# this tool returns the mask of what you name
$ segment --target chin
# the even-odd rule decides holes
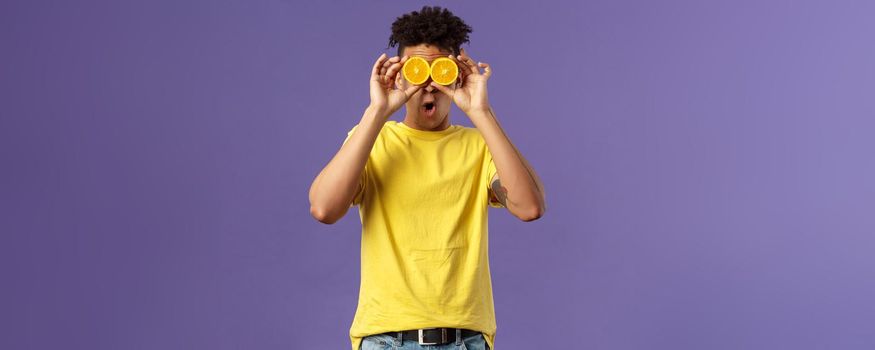
[[[429,117],[422,115],[420,115],[420,119],[419,120],[424,124],[432,125],[436,126],[442,123],[446,118],[446,116],[440,117],[436,114],[435,116]]]
[[[435,113],[433,117],[429,117],[421,113],[417,113],[413,118],[413,121],[419,128],[424,129],[432,130],[437,128],[443,124],[448,117],[448,113],[444,113],[442,117],[436,117],[442,113]]]

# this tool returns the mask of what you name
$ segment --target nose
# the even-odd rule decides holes
[[[430,93],[433,93],[435,89],[434,87],[429,84],[424,87],[424,90]]]

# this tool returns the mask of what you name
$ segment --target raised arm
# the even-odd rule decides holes
[[[532,221],[541,217],[546,210],[545,196],[542,183],[535,171],[510,140],[499,124],[497,118],[491,108],[485,111],[472,112],[470,116],[476,127],[480,129],[492,155],[497,171],[495,179],[490,185],[497,200],[515,216],[523,221]]]
[[[357,193],[361,189],[360,178],[372,148],[379,133],[387,119],[405,103],[421,86],[412,86],[404,90],[396,89],[395,83],[397,74],[406,59],[397,57],[387,58],[384,53],[377,60],[372,69],[370,83],[370,93],[371,101],[359,123],[349,138],[330,161],[315,178],[309,190],[310,212],[315,219],[326,224],[333,224],[345,215]]]
[[[369,106],[364,113],[360,122],[346,142],[317,176],[310,187],[309,195],[311,215],[317,220],[326,224],[333,224],[345,215],[357,193],[361,189],[360,178],[376,138],[385,120],[380,116],[383,112]]]
[[[448,57],[456,61],[461,71],[461,84],[453,88],[431,83],[434,87],[451,96],[458,107],[466,114],[481,133],[492,155],[500,179],[491,183],[496,200],[500,202],[515,216],[523,221],[532,221],[541,217],[546,209],[544,188],[535,171],[516,148],[502,129],[488,100],[487,82],[493,71],[488,64],[481,62],[477,63],[462,49],[461,55]]]

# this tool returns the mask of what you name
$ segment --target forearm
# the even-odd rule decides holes
[[[377,136],[386,120],[385,111],[374,107],[368,107],[365,112],[360,122],[350,137],[314,180],[309,190],[310,209],[312,216],[321,222],[331,224],[343,217],[348,210],[358,190],[361,175]]]
[[[492,155],[502,185],[506,190],[506,207],[513,214],[519,218],[528,221],[536,219],[542,215],[545,209],[544,192],[542,183],[534,170],[512,143],[498,122],[493,110],[491,108],[487,110],[468,113],[474,124],[481,132]]]

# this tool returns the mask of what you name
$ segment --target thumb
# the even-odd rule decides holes
[[[423,85],[412,85],[407,87],[404,91],[404,92],[408,99],[421,89],[423,88]]]
[[[453,90],[448,87],[437,83],[432,81],[429,85],[433,87],[447,95],[452,97],[453,95]]]

